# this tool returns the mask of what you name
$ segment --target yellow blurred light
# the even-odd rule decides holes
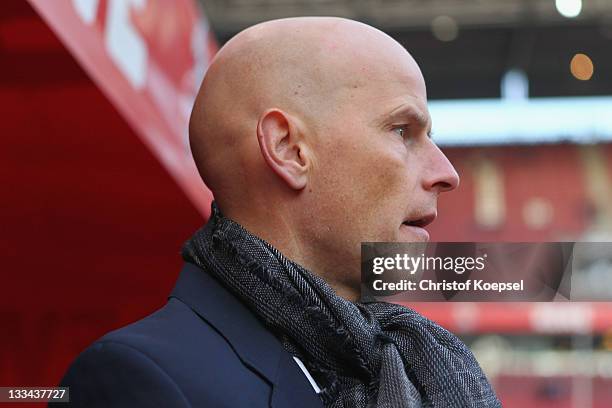
[[[612,350],[612,329],[608,329],[603,335],[602,342],[602,347],[607,350]]]
[[[594,72],[594,66],[592,60],[588,56],[584,54],[579,53],[574,55],[570,63],[570,70],[573,76],[578,79],[585,81],[590,80]]]

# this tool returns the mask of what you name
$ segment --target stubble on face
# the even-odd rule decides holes
[[[393,116],[394,112],[399,105],[410,106],[410,110],[428,118],[424,85],[420,71],[404,69],[399,72],[386,70],[369,81],[361,81],[361,86],[348,86],[336,93],[334,115],[328,115],[320,126],[318,139],[315,148],[317,165],[310,185],[313,202],[313,219],[317,222],[309,224],[312,229],[307,235],[313,240],[312,245],[328,258],[335,259],[339,264],[333,269],[338,272],[334,278],[353,286],[359,284],[360,242],[377,242],[422,241],[422,236],[403,229],[402,222],[408,214],[422,212],[435,205],[435,199],[422,190],[419,180],[420,171],[419,152],[429,130],[430,123],[417,126],[411,118]],[[410,123],[416,133],[404,139],[393,129],[393,125]]]

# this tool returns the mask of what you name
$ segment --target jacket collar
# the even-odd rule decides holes
[[[265,327],[255,316],[252,312],[213,277],[204,270],[191,263],[185,263],[177,282],[169,298],[174,297],[186,304],[197,314],[217,330],[230,344],[244,363],[264,377],[273,384],[277,382],[279,363],[282,353],[286,353],[281,344]]]

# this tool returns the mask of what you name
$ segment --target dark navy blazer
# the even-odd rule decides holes
[[[148,317],[106,335],[87,348],[71,365],[60,385],[70,387],[71,404],[57,404],[57,407],[161,407],[165,408],[202,407],[322,407],[322,402],[297,364],[280,343],[244,305],[206,272],[191,264],[186,264],[166,305]]]

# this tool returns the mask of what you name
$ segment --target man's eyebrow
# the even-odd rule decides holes
[[[404,104],[382,115],[379,120],[380,123],[383,124],[390,121],[403,119],[408,118],[415,123],[420,127],[428,129],[428,135],[431,136],[431,124],[430,117],[411,105]]]

